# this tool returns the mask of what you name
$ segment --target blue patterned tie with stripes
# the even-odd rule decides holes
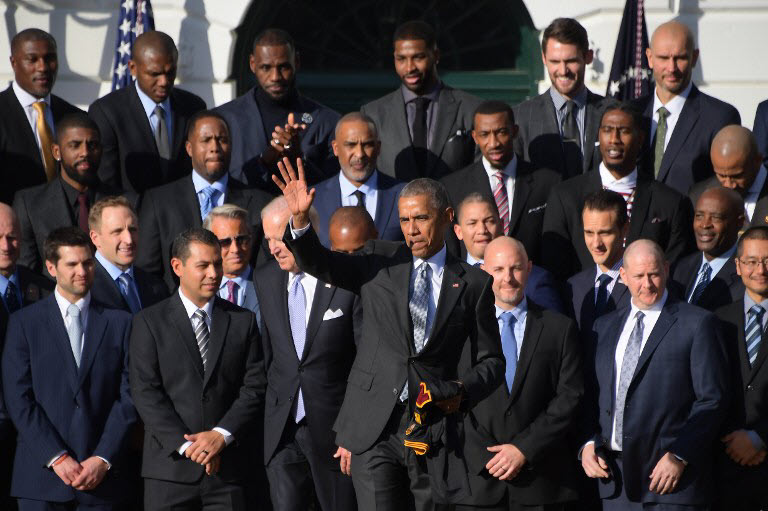
[[[753,305],[748,312],[748,321],[745,330],[745,336],[748,358],[751,366],[753,365],[757,356],[762,338],[762,320],[765,309],[759,305]]]

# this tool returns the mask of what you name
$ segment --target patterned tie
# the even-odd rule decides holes
[[[517,343],[514,332],[514,325],[516,321],[514,314],[510,311],[507,311],[501,314],[503,324],[501,332],[501,338],[503,353],[506,360],[506,371],[505,375],[508,391],[510,391],[514,381],[517,363]]]
[[[604,312],[608,302],[608,294],[607,289],[609,284],[613,279],[609,274],[602,274],[598,277],[599,285],[595,300],[595,317],[601,316]]]
[[[170,159],[170,150],[168,132],[165,115],[165,110],[161,105],[157,105],[154,110],[154,114],[158,121],[157,128],[154,134],[154,136],[159,156],[164,159]]]
[[[203,364],[204,372],[207,371],[207,367],[210,335],[208,326],[205,320],[207,316],[204,310],[200,309],[194,312],[193,317],[197,324],[194,331],[197,344],[201,357],[202,362]]]
[[[82,352],[83,330],[81,320],[80,309],[74,304],[70,304],[67,309],[67,313],[71,319],[69,324],[66,329],[68,334],[72,351],[78,369],[80,366]]]
[[[699,301],[703,293],[710,282],[711,278],[711,266],[705,262],[702,266],[699,273],[699,277],[696,285],[690,298],[689,303],[696,305]]]
[[[38,101],[32,104],[37,114],[37,120],[36,125],[41,148],[42,157],[47,180],[50,181],[56,177],[56,169],[51,147],[53,140],[52,131],[45,118],[45,112],[49,105],[43,101]]]
[[[504,174],[501,172],[495,172],[494,177],[496,180],[496,184],[494,188],[493,193],[499,215],[502,223],[504,234],[509,236],[509,205],[507,189],[504,180]]]
[[[13,313],[21,308],[21,305],[19,301],[17,287],[13,282],[9,280],[6,289],[4,296],[5,305],[9,313]]]
[[[622,362],[619,384],[615,401],[615,429],[614,434],[616,443],[621,451],[623,442],[623,421],[626,396],[636,368],[641,352],[642,339],[644,326],[643,324],[644,312],[638,311],[636,315],[636,323],[629,337]]]
[[[306,341],[306,298],[304,289],[301,283],[304,273],[297,273],[289,291],[288,298],[289,316],[291,331],[296,352],[298,358],[302,359]],[[295,421],[298,424],[306,415],[302,391],[300,387],[296,404]]]
[[[352,194],[356,197],[357,201],[357,202],[356,206],[365,209],[365,195],[361,190],[357,190]]]
[[[237,304],[236,298],[237,294],[237,289],[239,288],[238,283],[232,280],[226,281],[227,293],[227,300],[233,304]]]
[[[565,112],[563,118],[562,132],[563,144],[563,148],[565,155],[565,160],[568,167],[567,171],[569,176],[581,174],[583,169],[581,143],[582,139],[578,124],[577,113],[577,106],[574,100],[568,100],[565,104]]]
[[[132,313],[135,314],[141,310],[141,306],[139,297],[132,278],[128,273],[122,273],[118,278],[119,287],[122,294]]]
[[[753,305],[748,312],[748,321],[745,328],[745,337],[749,362],[751,367],[753,365],[758,353],[762,337],[762,319],[765,309],[759,305]]]
[[[428,310],[429,296],[431,285],[428,275],[428,271],[429,265],[423,260],[417,270],[417,275],[414,284],[413,293],[409,301],[409,310],[412,318],[413,328],[414,347],[417,354],[423,350],[426,342],[426,333]],[[408,383],[406,379],[406,383],[400,396],[401,401],[405,401],[408,397]]]
[[[200,203],[201,218],[204,221],[208,214],[215,206],[219,193],[220,192],[211,186],[209,186],[201,190],[201,192],[204,196]]]
[[[657,179],[658,177],[665,149],[665,142],[667,130],[667,118],[671,113],[663,106],[658,109],[658,119],[655,142],[654,153],[654,175]]]

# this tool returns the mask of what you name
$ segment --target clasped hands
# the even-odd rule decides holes
[[[649,477],[650,481],[649,488],[650,491],[661,495],[672,493],[677,487],[685,469],[685,463],[673,454],[667,451],[657,463]],[[597,454],[594,443],[589,443],[583,448],[581,459],[583,468],[587,476],[593,478],[610,478],[611,476],[607,463],[604,458]]]
[[[294,114],[292,112],[288,114],[287,122],[283,127],[275,126],[269,146],[262,155],[262,159],[266,165],[273,165],[283,157],[297,157],[300,153],[300,133],[306,129],[306,124],[295,122]]]
[[[735,430],[720,439],[725,445],[726,454],[736,463],[743,466],[755,466],[761,464],[766,459],[766,448],[758,449],[754,444],[746,430]]]
[[[514,444],[503,444],[487,447],[487,450],[495,454],[488,462],[485,467],[492,476],[503,481],[514,479],[520,472],[527,461],[525,455]]]
[[[194,462],[205,466],[206,474],[213,475],[219,471],[220,465],[220,453],[226,446],[226,442],[223,435],[216,431],[211,430],[193,434],[185,434],[184,439],[192,444],[187,447],[184,454],[187,458]]]
[[[66,453],[63,459],[59,458],[51,468],[65,484],[72,487],[77,490],[82,491],[92,490],[100,484],[106,475],[108,468],[107,463],[97,456],[93,456],[84,460],[80,463]]]

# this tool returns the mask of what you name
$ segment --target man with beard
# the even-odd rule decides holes
[[[358,206],[366,210],[373,219],[381,240],[401,241],[403,237],[399,224],[397,208],[397,196],[404,184],[377,170],[376,164],[381,148],[376,126],[369,116],[356,112],[352,112],[342,117],[337,124],[334,139],[332,143],[334,153],[338,158],[341,170],[338,174],[317,185],[314,205],[319,215],[317,234],[323,244],[329,247],[329,221],[332,214],[341,206]]]
[[[311,184],[328,177],[338,170],[338,164],[332,154],[331,143],[334,127],[340,116],[337,112],[299,93],[295,81],[300,65],[299,54],[293,39],[288,33],[280,29],[268,28],[256,36],[249,64],[258,84],[241,96],[215,109],[227,120],[232,129],[232,157],[230,173],[233,177],[253,187],[276,191],[270,176],[277,172],[277,162],[283,157],[304,158]]]
[[[59,162],[61,171],[55,179],[47,183],[17,192],[13,206],[21,227],[22,241],[20,263],[37,272],[43,272],[43,249],[45,238],[57,227],[76,226],[89,233],[88,216],[91,205],[103,197],[120,194],[117,190],[100,182],[97,175],[102,151],[98,126],[83,112],[66,115],[56,126],[56,138],[52,148],[53,157]],[[128,200],[135,201],[135,196],[131,193]]]

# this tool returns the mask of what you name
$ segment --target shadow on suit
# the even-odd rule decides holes
[[[591,334],[594,321],[599,317],[595,308],[595,288],[596,268],[593,263],[592,267],[586,269],[569,278],[565,286],[565,301],[570,310],[569,316],[575,319],[583,336],[587,336]],[[631,297],[626,286],[623,282],[617,281],[614,286],[609,296],[604,310],[601,315],[629,305]]]
[[[713,311],[743,297],[745,288],[740,276],[736,273],[735,253],[716,274],[712,276],[710,282],[701,295],[696,305],[709,311]],[[693,291],[698,279],[698,275],[702,262],[702,252],[696,252],[681,259],[675,266],[671,272],[671,279],[669,284],[670,292],[675,294],[681,300],[686,301]]]

